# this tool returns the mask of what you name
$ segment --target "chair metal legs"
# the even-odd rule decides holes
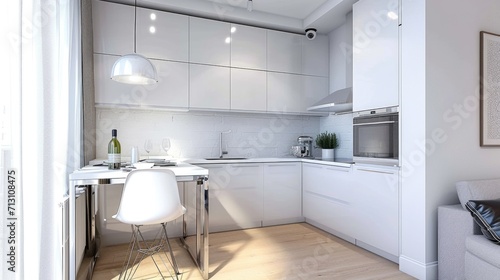
[[[128,251],[128,257],[125,261],[119,279],[125,279],[127,280],[132,279],[142,261],[146,256],[150,256],[162,278],[165,279],[165,278],[155,257],[158,257],[168,273],[169,273],[171,278],[179,279],[178,276],[180,274],[168,237],[166,227],[166,223],[163,223],[161,228],[159,231],[159,237],[152,241],[146,241],[144,238],[140,229],[140,225],[131,225],[132,229],[132,235]],[[174,271],[174,275],[172,275],[164,258],[170,263]],[[170,260],[166,252],[167,248],[170,253]]]

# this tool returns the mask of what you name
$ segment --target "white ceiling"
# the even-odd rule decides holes
[[[253,10],[261,12],[288,17],[299,19],[304,19],[308,16],[315,10],[326,2],[328,0],[253,0]],[[204,0],[219,4],[246,9],[248,0]]]
[[[137,2],[137,6],[161,10],[237,23],[252,25],[267,28],[299,33],[303,33],[306,28],[312,27],[317,29],[318,33],[327,34],[345,22],[345,15],[352,10],[352,4],[359,0],[253,0],[253,12],[247,11],[247,0],[104,0],[107,1],[122,3],[133,5]]]

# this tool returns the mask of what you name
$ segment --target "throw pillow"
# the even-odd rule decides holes
[[[479,225],[484,236],[495,244],[500,245],[500,198],[495,200],[470,200],[466,203],[466,207],[471,213],[476,223]]]

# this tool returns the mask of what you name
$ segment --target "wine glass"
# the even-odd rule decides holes
[[[161,146],[162,148],[166,153],[168,157],[168,152],[171,147],[171,143],[169,138],[165,138],[163,140],[162,138]]]
[[[152,151],[153,147],[152,139],[146,139],[144,144],[144,148],[147,154],[148,154],[148,159],[149,157],[149,153]]]

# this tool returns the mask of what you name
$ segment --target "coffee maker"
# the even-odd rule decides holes
[[[297,139],[299,149],[301,150],[294,154],[298,157],[312,157],[312,153],[313,149],[312,148],[313,138],[309,136],[299,136]]]

